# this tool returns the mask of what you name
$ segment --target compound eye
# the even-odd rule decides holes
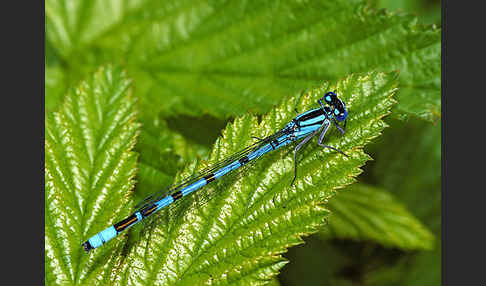
[[[347,110],[345,105],[342,101],[338,99],[336,103],[334,105],[335,109],[334,110],[335,117],[338,121],[342,121],[346,120],[347,116]]]
[[[342,112],[338,115],[337,114],[335,118],[339,121],[341,122],[346,120],[347,116],[347,111],[345,110]]]
[[[331,92],[327,92],[324,97],[324,99],[326,102],[326,103],[330,104],[335,101],[335,100],[337,97],[335,93]]]

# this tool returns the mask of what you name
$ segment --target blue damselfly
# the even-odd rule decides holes
[[[220,178],[271,151],[303,138],[294,149],[294,175],[291,184],[293,184],[297,176],[297,153],[311,138],[320,133],[318,145],[326,148],[330,148],[346,156],[342,151],[323,143],[324,137],[332,123],[344,134],[346,125],[347,110],[343,101],[338,98],[335,92],[327,92],[318,102],[320,107],[312,109],[298,115],[282,129],[263,139],[257,137],[257,142],[201,171],[196,175],[188,177],[164,190],[148,197],[136,206],[137,210],[128,217],[91,237],[82,244],[87,252],[102,245],[115,237],[128,228],[172,204],[176,201],[190,194],[208,184],[214,180]],[[343,128],[337,122],[344,122]]]

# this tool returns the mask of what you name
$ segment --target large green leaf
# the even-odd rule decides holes
[[[46,282],[51,285],[94,285],[106,280],[115,264],[109,259],[112,254],[120,252],[122,239],[87,255],[80,244],[107,224],[113,223],[127,215],[131,207],[130,191],[134,185],[137,155],[132,151],[140,124],[135,122],[135,102],[130,87],[131,83],[119,68],[106,67],[100,69],[68,94],[57,112],[49,113],[46,119],[45,148],[45,263]]]
[[[339,96],[346,102],[349,109],[349,116],[346,135],[342,136],[336,132],[329,133],[326,143],[347,152],[349,158],[331,150],[324,149],[316,144],[309,144],[299,156],[299,177],[294,186],[290,186],[293,170],[292,147],[287,147],[269,154],[249,166],[241,173],[230,175],[204,188],[194,195],[183,200],[175,208],[162,212],[150,223],[146,225],[141,237],[130,249],[129,253],[117,271],[117,284],[169,285],[230,284],[262,284],[268,282],[287,262],[279,255],[290,246],[302,243],[301,236],[314,232],[323,224],[329,211],[322,204],[334,195],[336,189],[352,183],[361,170],[359,168],[370,158],[362,150],[363,146],[380,134],[386,124],[380,119],[389,113],[394,101],[391,96],[395,92],[396,76],[377,73],[371,73],[360,77],[356,75],[339,82],[334,86],[325,83],[295,97],[289,97],[260,120],[255,116],[247,115],[238,118],[225,129],[222,137],[217,140],[209,159],[209,163],[219,160],[255,141],[251,136],[264,137],[281,128],[295,116],[295,108],[302,111],[318,106],[316,102],[325,91],[337,89]],[[207,194],[214,197],[203,205],[199,205],[198,200]],[[193,164],[184,174],[188,175],[195,169]]]
[[[287,0],[283,1],[212,1],[163,1],[47,0],[46,5],[48,39],[64,61],[68,80],[72,80],[101,63],[110,62],[123,63],[137,83],[136,92],[141,101],[143,118],[180,113],[192,115],[209,114],[221,118],[244,114],[249,109],[258,113],[266,112],[284,96],[317,84],[322,80],[337,80],[352,72],[364,72],[374,70],[391,71],[400,70],[400,82],[399,103],[396,108],[397,117],[404,118],[411,116],[432,120],[440,116],[440,29],[418,25],[415,17],[372,10],[362,0],[308,1]]]
[[[384,190],[366,185],[361,183],[350,186],[331,199],[329,202],[328,207],[332,213],[329,225],[324,228],[322,233],[325,237],[360,240],[370,240],[375,241],[389,247],[397,247],[405,249],[432,249],[434,245],[434,237],[426,227],[407,210],[403,204],[398,201],[388,192]]]

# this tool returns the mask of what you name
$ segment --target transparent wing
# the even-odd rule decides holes
[[[178,182],[173,184],[162,190],[148,196],[135,206],[136,209],[140,210],[143,208],[156,202],[170,194],[171,194],[193,183],[223,167],[229,164],[246,156],[252,152],[256,150],[269,143],[275,139],[283,135],[283,129],[275,133],[229,156],[200,171],[193,175],[185,178]]]

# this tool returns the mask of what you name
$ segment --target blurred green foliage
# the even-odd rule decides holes
[[[419,117],[432,122],[440,116],[440,30],[421,25],[413,16],[372,9],[362,0],[344,1],[227,1],[223,0],[191,1],[163,1],[143,0],[124,2],[113,0],[106,3],[94,0],[76,1],[51,0],[46,2],[46,66],[62,70],[64,86],[50,87],[46,92],[47,106],[53,108],[58,104],[63,89],[74,84],[102,64],[109,63],[123,64],[131,78],[137,82],[135,93],[140,100],[142,122],[158,117],[187,115],[192,116],[210,115],[223,120],[252,111],[260,114],[266,112],[286,95],[299,93],[303,88],[319,85],[323,80],[338,80],[352,73],[376,70],[388,72],[399,70],[401,87],[397,97],[399,102],[393,115],[400,118]]]

